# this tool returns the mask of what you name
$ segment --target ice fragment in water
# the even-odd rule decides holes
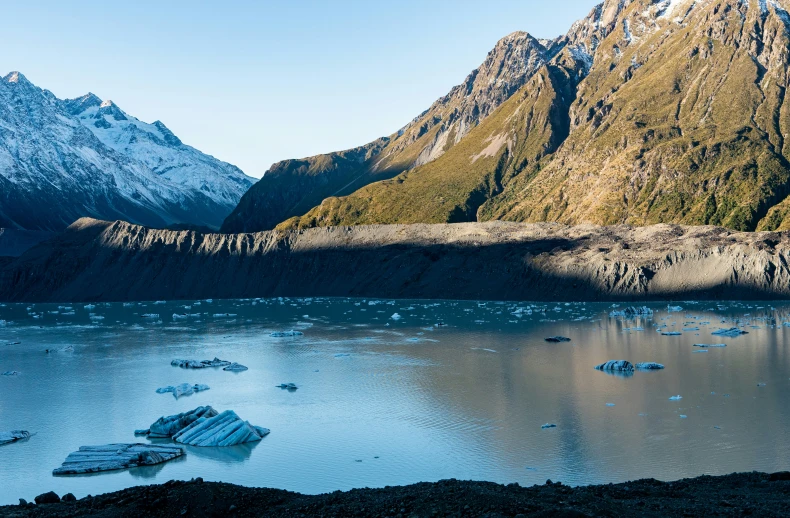
[[[193,384],[184,383],[176,386],[170,386],[157,389],[156,392],[161,394],[166,393],[173,393],[174,397],[177,399],[182,396],[192,395],[194,393],[209,390],[209,386],[202,384]]]
[[[629,361],[623,360],[611,360],[607,362],[596,366],[595,369],[601,371],[629,372],[634,371],[634,366]]]
[[[556,428],[558,426],[555,424],[547,423],[541,426],[542,429]]]
[[[734,327],[727,329],[720,329],[711,333],[714,335],[719,336],[736,337],[740,336],[744,334],[748,334],[748,332],[743,330],[736,327]]]
[[[552,337],[548,337],[544,339],[546,342],[557,343],[566,342],[570,342],[571,340],[572,339],[566,337],[560,336],[554,336]]]
[[[682,396],[678,395],[668,398],[672,401],[677,401],[682,399]]]

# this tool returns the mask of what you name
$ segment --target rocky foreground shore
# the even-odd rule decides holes
[[[523,224],[502,222],[426,225],[399,225],[319,228],[285,232],[273,231],[248,234],[219,234],[151,229],[127,223],[80,219],[62,235],[33,247],[20,257],[0,259],[0,300],[29,302],[159,300],[300,296],[559,301],[706,299],[773,299],[790,297],[790,233],[740,233],[717,227],[688,227],[675,225],[598,227],[593,225],[571,227],[558,224]]]
[[[559,482],[525,488],[515,484],[505,486],[492,483],[451,480],[379,489],[363,489],[312,496],[279,490],[250,488],[221,483],[208,483],[198,479],[187,482],[172,481],[161,485],[135,487],[114,493],[67,502],[34,504],[0,507],[0,517],[61,517],[89,515],[98,517],[183,516],[205,517],[234,516],[242,517],[263,516],[301,517],[306,516],[342,517],[352,516],[413,517],[454,516],[463,517],[519,517],[534,516],[555,517],[614,516],[786,516],[790,507],[790,471],[772,474],[752,473],[713,477],[706,476],[667,483],[650,480],[573,488]],[[39,501],[54,501],[59,497],[51,493],[40,496]]]

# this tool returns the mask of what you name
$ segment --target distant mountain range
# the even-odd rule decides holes
[[[664,222],[720,225],[739,230],[790,230],[790,103],[784,102],[790,77],[790,0],[606,0],[560,38],[543,41],[518,32],[501,40],[482,65],[461,84],[400,131],[356,149],[275,164],[245,196],[221,228],[226,232],[383,223],[428,223],[503,220],[513,221],[644,225]]]
[[[253,181],[236,167],[216,159],[184,144],[161,122],[145,123],[126,113],[110,101],[103,101],[92,94],[70,100],[60,100],[51,93],[34,85],[19,72],[12,72],[0,80],[0,227],[16,229],[57,231],[63,229],[80,217],[89,216],[113,220],[119,219],[155,227],[179,225],[218,228]]]

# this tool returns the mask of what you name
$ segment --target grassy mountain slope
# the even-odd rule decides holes
[[[571,112],[574,127],[567,141],[534,178],[522,178],[508,186],[507,193],[486,205],[486,217],[508,220],[646,224],[668,222],[695,224],[718,224],[741,230],[787,228],[790,167],[784,136],[790,122],[784,100],[788,74],[788,16],[782,8],[757,1],[683,2],[668,14],[649,2],[635,2],[625,13],[620,28],[603,41],[596,54],[595,66],[581,86]]]
[[[391,178],[406,170],[435,160],[463,139],[480,121],[484,120],[531,78],[534,74],[558,49],[553,41],[540,41],[523,32],[516,32],[500,40],[481,66],[470,74],[463,83],[438,100],[427,110],[395,134],[351,150],[276,163],[244,196],[236,209],[226,220],[222,232],[245,232],[271,229],[287,218],[303,215],[327,197],[347,195],[373,182]]]
[[[285,222],[284,227],[371,223],[402,223],[504,219],[516,221],[642,225],[663,222],[722,225],[739,230],[790,229],[790,148],[786,137],[790,123],[785,97],[788,80],[790,17],[781,2],[755,0],[639,1],[603,4],[597,11],[601,23],[573,26],[564,51],[541,69],[535,77],[452,150],[430,164],[407,171],[391,181],[372,184],[344,198],[330,198],[303,217]],[[581,49],[593,52],[594,62],[587,76],[566,94],[556,80],[559,69],[572,78],[581,68]],[[508,143],[484,161],[476,159],[487,144]],[[525,122],[524,113],[538,113],[538,124]],[[559,122],[567,117],[568,131]],[[611,29],[600,33],[603,24]]]
[[[439,159],[405,172],[392,179],[369,185],[346,197],[331,197],[302,217],[293,218],[281,224],[279,228],[386,223],[450,223],[477,220],[477,211],[485,201],[501,192],[506,182],[526,169],[546,154],[554,151],[568,135],[570,124],[568,110],[574,98],[575,83],[583,73],[584,64],[576,60],[571,51],[563,51],[552,63],[544,67],[520,90],[507,101],[491,116]]]

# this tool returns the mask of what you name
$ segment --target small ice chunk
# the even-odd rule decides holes
[[[302,336],[303,334],[302,332],[293,330],[288,331],[273,332],[269,335],[272,337],[289,337]]]
[[[645,316],[645,317],[653,315],[653,310],[645,306],[640,307],[628,307],[624,309],[620,310],[616,310],[609,313],[609,316],[614,318],[616,317],[620,317],[628,319],[633,319],[637,317]]]
[[[613,403],[606,403],[606,406],[609,407],[614,407],[617,406]]]
[[[213,360],[188,360],[176,359],[171,362],[171,365],[183,368],[196,369],[200,369],[212,367],[225,367],[231,365],[231,362],[222,360],[215,357]]]
[[[170,386],[157,389],[156,392],[161,394],[164,393],[173,393],[174,397],[177,399],[182,396],[192,395],[194,393],[209,390],[209,386],[202,384],[195,384],[193,385],[186,383],[175,386]]]
[[[677,395],[669,398],[669,400],[674,401],[678,401],[682,399],[683,399],[681,395]]]
[[[393,320],[399,320],[403,317],[397,313],[394,313],[390,318]]]
[[[723,344],[694,344],[694,347],[703,348],[723,348],[727,346],[728,345],[721,343]]]
[[[635,364],[635,370],[660,370],[665,368],[664,364],[660,364],[655,362],[643,362]]]
[[[290,391],[294,391],[298,389],[297,385],[293,383],[284,383],[277,386],[277,388],[278,388]]]
[[[627,372],[631,372],[634,370],[634,366],[629,361],[623,360],[611,360],[604,363],[596,366],[595,369],[601,371]]]
[[[248,367],[245,366],[235,362],[223,368],[224,371],[236,372],[240,372],[248,370]]]
[[[570,342],[571,340],[572,339],[562,336],[551,336],[553,337],[548,337],[544,339],[546,342],[557,343],[566,342]]]
[[[31,436],[30,432],[23,430],[11,430],[13,431],[0,432],[0,445],[8,444],[16,441],[29,439]]]
[[[543,429],[556,428],[557,426],[556,424],[548,423],[545,424],[540,427]]]
[[[748,334],[748,332],[743,330],[736,327],[725,329],[719,329],[711,333],[714,335],[719,336],[736,337],[740,336],[744,334]]]

